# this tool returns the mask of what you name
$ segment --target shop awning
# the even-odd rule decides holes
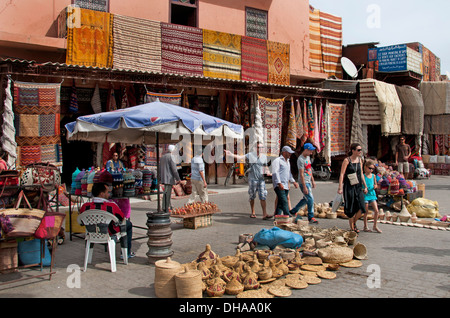
[[[409,135],[422,135],[424,126],[424,104],[421,92],[418,90],[410,86],[398,86],[396,87],[399,98],[402,104],[402,133]]]

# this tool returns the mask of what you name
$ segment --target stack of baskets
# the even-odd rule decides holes
[[[135,177],[132,171],[127,171],[123,173],[123,195],[126,197],[131,197],[135,196]]]

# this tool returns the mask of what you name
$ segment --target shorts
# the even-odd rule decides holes
[[[371,200],[365,200],[365,204],[371,204],[373,202],[377,202],[377,200],[375,199]]]
[[[249,186],[248,192],[249,196],[249,201],[253,201],[256,197],[256,193],[258,193],[260,201],[261,200],[266,200],[267,196],[267,192],[265,182],[264,180],[258,181],[260,180],[248,180]]]
[[[407,162],[399,162],[398,165],[398,172],[403,173],[403,172],[405,173],[409,173],[409,163]]]

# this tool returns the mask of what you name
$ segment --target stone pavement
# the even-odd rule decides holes
[[[363,261],[363,266],[359,268],[340,268],[335,280],[323,280],[319,285],[311,285],[303,290],[294,290],[290,298],[445,298],[450,297],[450,231],[434,230],[381,224],[382,234],[360,232],[358,240],[368,248],[368,260]],[[89,265],[86,272],[71,270],[82,266],[84,257],[84,240],[74,237],[71,242],[67,234],[65,243],[57,247],[55,272],[50,281],[48,277],[36,278],[0,286],[0,297],[55,298],[156,298],[153,287],[155,267],[148,264],[146,254],[148,249],[145,229],[134,228],[134,238],[145,237],[133,241],[132,250],[136,252],[136,257],[130,260],[128,265],[124,265],[117,259],[117,272],[111,274],[108,254],[102,247],[96,246],[93,257],[93,264]],[[194,260],[204,249],[206,244],[210,244],[213,250],[221,256],[234,255],[240,233],[256,233],[264,228],[272,228],[273,222],[261,220],[261,209],[257,198],[256,203],[257,219],[249,219],[249,207],[246,185],[231,185],[227,187],[220,185],[210,185],[209,189],[218,193],[210,195],[210,201],[218,204],[222,212],[213,216],[213,226],[196,230],[184,229],[177,219],[173,219],[173,260],[184,263]],[[450,177],[435,176],[422,182],[426,184],[426,198],[439,201],[441,214],[450,214]],[[156,202],[132,199],[132,222],[136,225],[145,227],[147,210],[156,208]],[[317,203],[333,201],[337,188],[337,182],[329,182],[318,182],[317,188],[313,192]],[[328,228],[335,226],[348,230],[348,221],[341,219],[319,219],[319,227]],[[32,274],[39,274],[39,270],[31,269],[14,274],[0,275],[0,282],[20,278]],[[270,184],[268,187],[268,211],[272,212],[275,196]],[[299,189],[292,189],[291,200],[294,205],[301,198]],[[188,199],[172,200],[174,207],[183,206]],[[379,272],[379,288],[373,288],[373,276]]]

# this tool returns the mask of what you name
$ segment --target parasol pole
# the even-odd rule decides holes
[[[157,167],[157,213],[159,213],[161,212],[160,201],[160,179],[161,181],[160,174],[160,165],[159,146],[159,132],[156,132],[156,155],[157,161],[156,159]]]

